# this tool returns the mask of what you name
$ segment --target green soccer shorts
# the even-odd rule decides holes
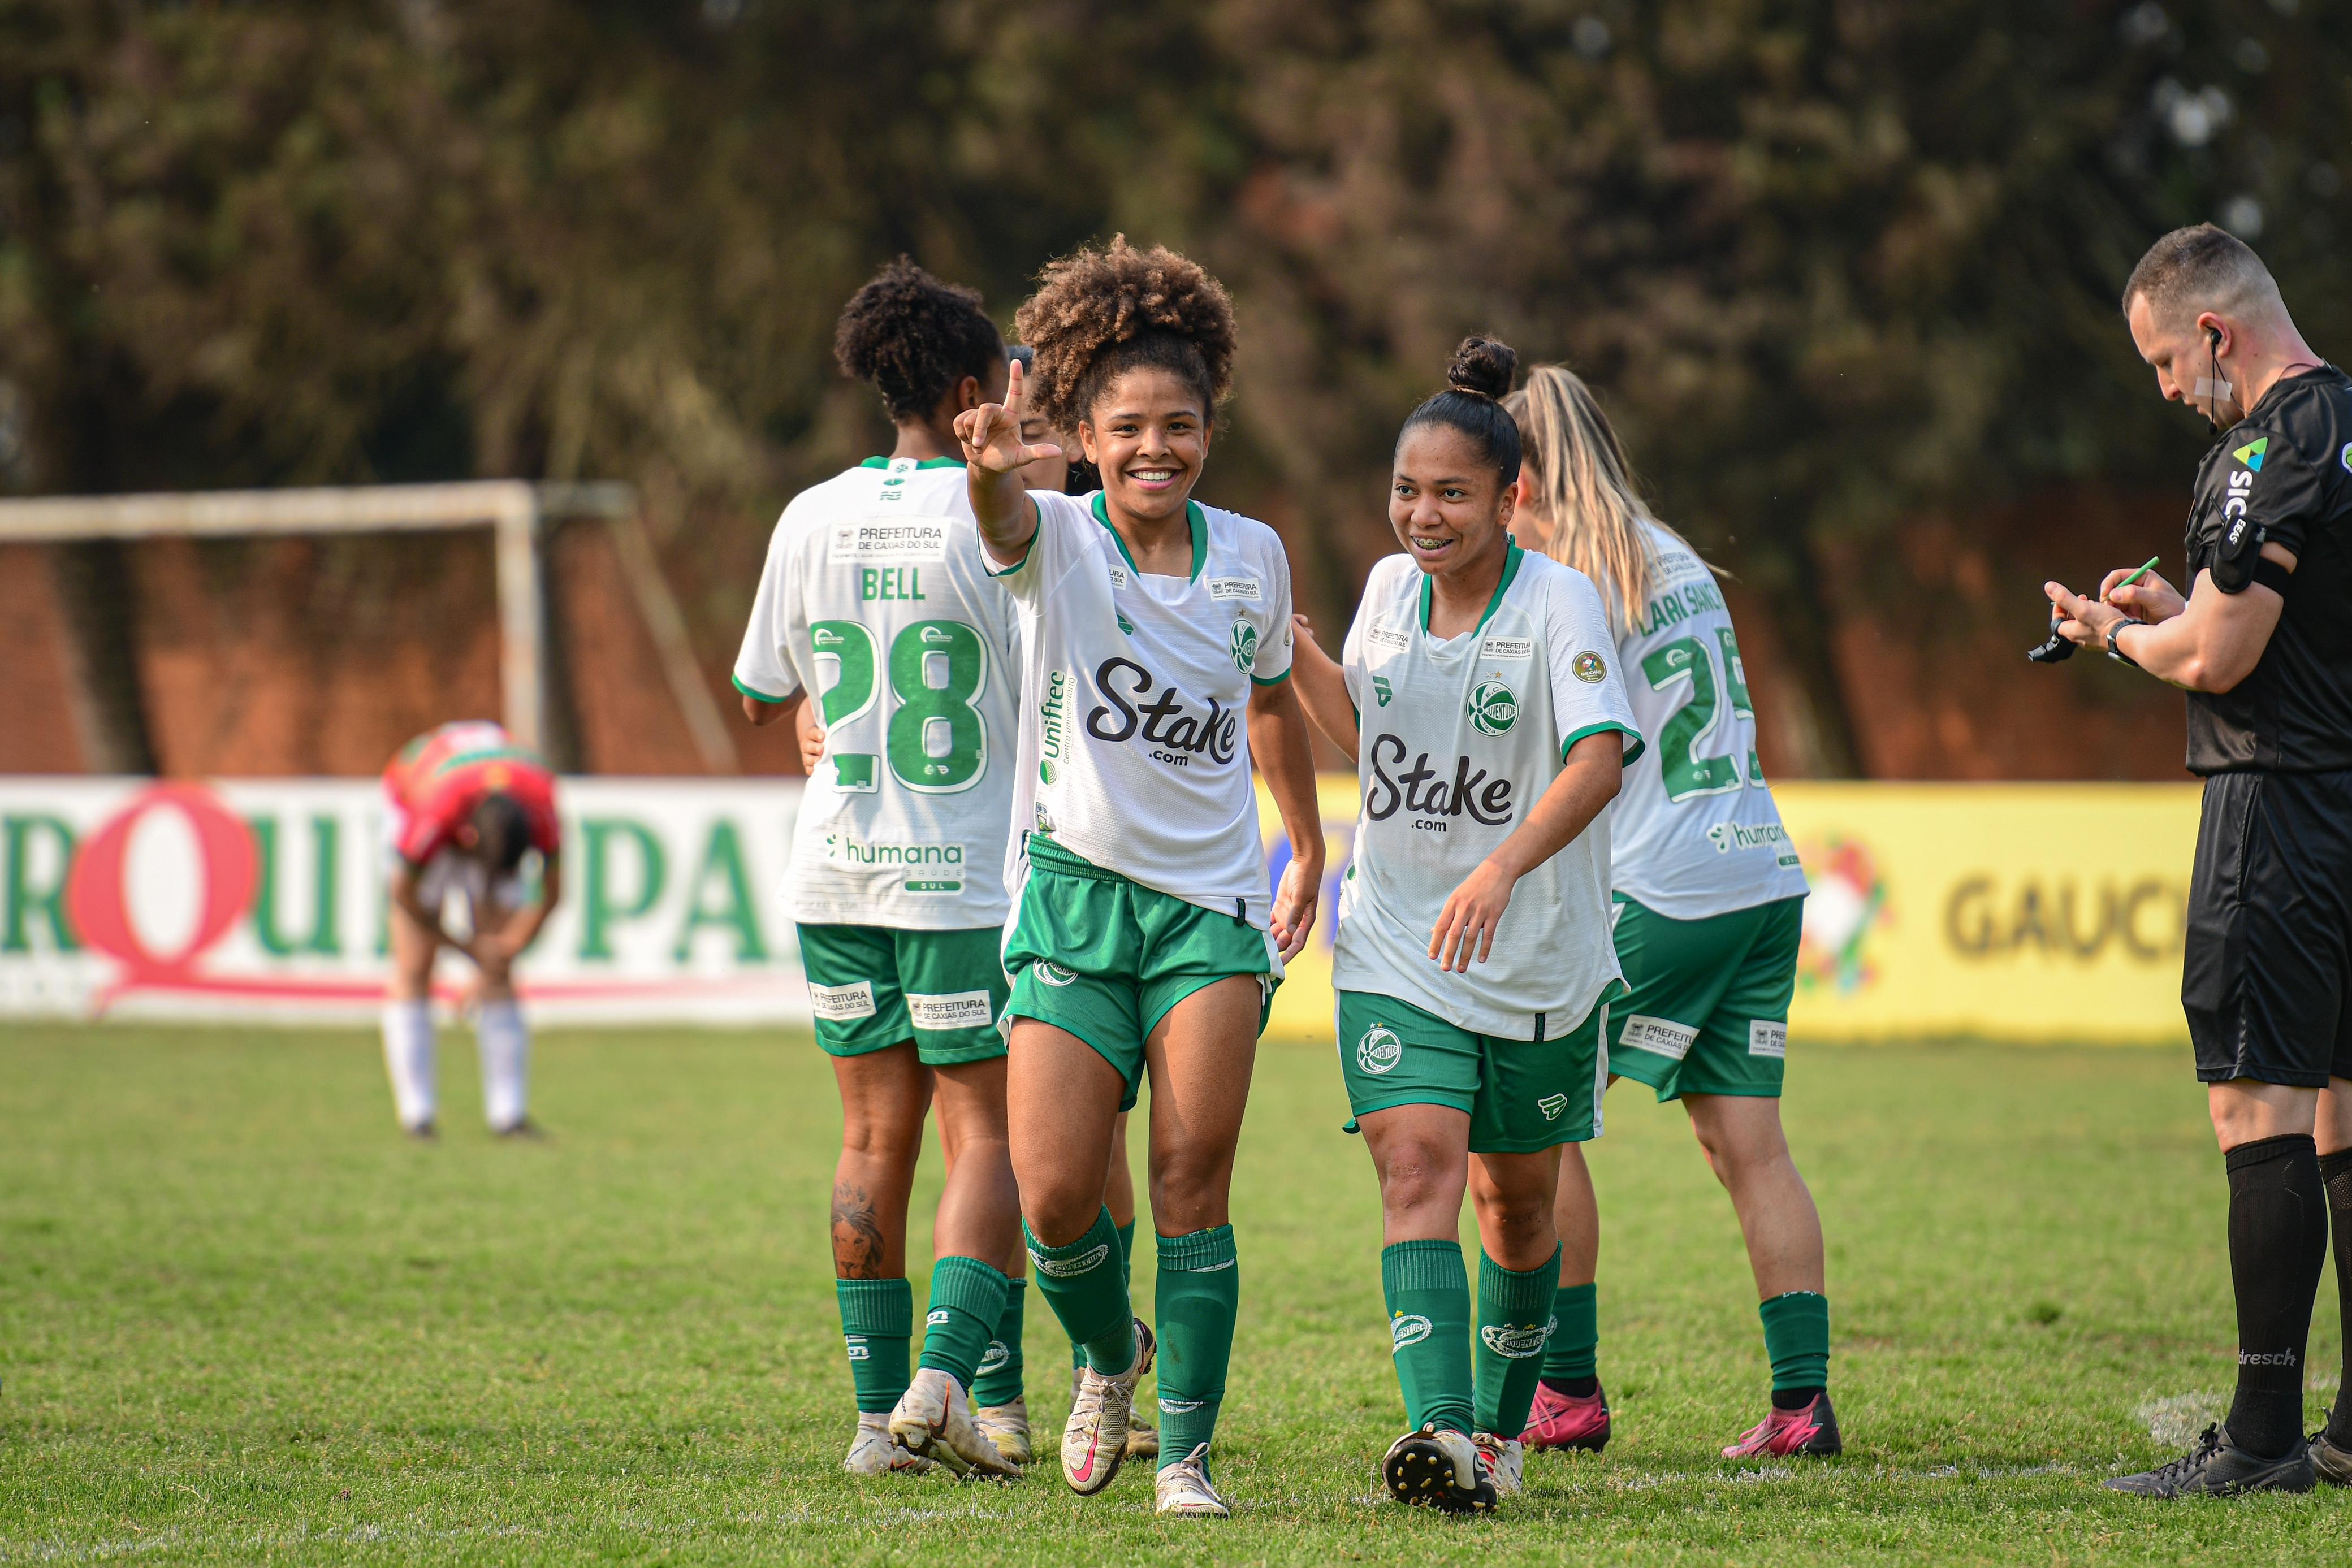
[[[995,1023],[1011,989],[997,954],[1003,933],[996,927],[946,931],[913,931],[842,924],[801,924],[797,928],[820,1047],[831,1056],[855,1057],[914,1040],[922,1063],[938,1067],[1003,1056],[1004,1041]]]
[[[1412,1004],[1374,992],[1340,991],[1336,1008],[1339,1055],[1353,1118],[1405,1104],[1439,1104],[1459,1109],[1471,1116],[1469,1148],[1474,1153],[1524,1153],[1593,1139],[1601,1133],[1601,1099],[1607,1074],[1600,1041],[1616,1006],[1605,998],[1572,1030],[1548,1039],[1515,1039],[1467,1031]]]
[[[1234,913],[1211,910],[1140,885],[1034,834],[1028,842],[1029,874],[1003,948],[1003,965],[1013,978],[1011,1000],[1003,1014],[1008,1034],[1012,1018],[1032,1018],[1066,1030],[1089,1045],[1122,1075],[1122,1110],[1132,1108],[1144,1074],[1146,1039],[1178,1002],[1221,978],[1246,974],[1261,980],[1260,1030],[1278,980],[1277,961],[1268,936]]]
[[[1615,946],[1629,993],[1617,1006],[1607,1061],[1610,1071],[1650,1085],[1663,1103],[1690,1092],[1776,1098],[1782,1092],[1788,1023],[1801,931],[1802,894],[1723,915],[1691,920],[1673,920],[1621,895],[1613,908]]]

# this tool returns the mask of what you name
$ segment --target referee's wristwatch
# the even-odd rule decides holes
[[[2114,623],[2105,636],[2106,651],[2110,657],[2133,667],[2138,668],[2137,663],[2121,649],[2118,641],[2121,631],[2130,626],[2143,624],[2126,614]]]

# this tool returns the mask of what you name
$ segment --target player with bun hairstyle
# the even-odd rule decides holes
[[[1600,1135],[1611,999],[1621,981],[1610,938],[1610,803],[1643,744],[1619,674],[1601,597],[1584,573],[1522,550],[1511,537],[1521,464],[1521,433],[1503,405],[1517,356],[1505,344],[1475,336],[1460,345],[1442,390],[1407,416],[1396,444],[1388,517],[1402,551],[1374,565],[1339,664],[1302,635],[1297,654],[1298,692],[1317,727],[1358,763],[1362,800],[1351,867],[1342,885],[1333,975],[1339,1061],[1352,1111],[1380,1177],[1383,1211],[1382,1282],[1409,1429],[1386,1452],[1381,1474],[1399,1501],[1482,1512],[1519,1488],[1526,1427],[1559,1279],[1560,1242],[1552,1208],[1565,1146]],[[1458,1226],[1466,1188],[1483,1243],[1475,1332]]]
[[[1003,1043],[993,1023],[1007,989],[995,952],[1009,904],[1002,872],[1013,792],[1010,753],[1018,719],[1018,659],[1010,602],[982,564],[951,423],[960,413],[1002,396],[1008,367],[1002,340],[974,291],[948,285],[902,256],[859,290],[842,313],[835,345],[841,368],[878,389],[897,427],[896,447],[795,497],[777,524],[734,674],[749,718],[767,725],[813,698],[823,744],[798,814],[789,892],[822,1049],[832,1058],[845,1118],[831,1209],[837,1292],[859,1416],[845,1468],[854,1475],[906,1474],[942,1466],[959,1474],[1009,1475],[1029,1454],[1018,1357],[1022,1264],[1005,1124]],[[936,1104],[947,1165],[919,1371],[908,1370],[914,1312],[905,1256],[910,1190],[928,1107]]]
[[[1541,366],[1509,402],[1528,439],[1514,529],[1523,542],[1587,573],[1605,590],[1616,663],[1626,674],[1635,714],[1657,743],[1637,768],[1629,764],[1614,819],[1614,946],[1631,992],[1617,1010],[1620,1033],[1609,1040],[1609,1069],[1682,1103],[1708,1162],[1730,1195],[1747,1241],[1773,1382],[1768,1417],[1723,1450],[1727,1458],[1838,1453],[1843,1443],[1826,1387],[1829,1334],[1821,1220],[1783,1136],[1779,1111],[1806,881],[1757,760],[1754,715],[1732,622],[1710,569],[1682,538],[1650,514],[1606,416],[1584,382],[1562,366]],[[1581,1155],[1563,1161],[1558,1206],[1565,1250],[1556,1323],[1527,1441],[1540,1447],[1599,1449],[1609,1438],[1609,1410],[1596,1374],[1598,1230]]]
[[[1013,990],[1005,1015],[1013,1158],[1038,1288],[1088,1361],[1061,1447],[1065,1479],[1082,1495],[1101,1491],[1120,1468],[1136,1387],[1157,1356],[1162,1427],[1155,1503],[1160,1515],[1223,1517],[1229,1510],[1210,1479],[1210,1447],[1230,1359],[1239,1281],[1227,1200],[1256,1042],[1284,960],[1302,948],[1314,917],[1325,856],[1307,728],[1290,687],[1290,578],[1281,542],[1264,524],[1192,500],[1230,377],[1236,330],[1225,290],[1195,264],[1161,247],[1137,249],[1121,237],[1051,264],[1015,323],[1034,354],[1034,378],[1016,367],[1005,397],[957,419],[984,552],[1020,608],[1025,664],[1013,875],[1021,889],[1003,952]],[[1152,1084],[1149,1159],[1158,1259],[1158,1338],[1133,1312],[1102,1184],[1114,1125],[1148,1070]],[[1019,471],[1059,448],[1023,437],[1023,419],[1038,414],[1051,430],[1073,431],[1105,487],[1084,499],[1024,487]],[[1253,761],[1273,796],[1294,849],[1271,900],[1251,778]]]

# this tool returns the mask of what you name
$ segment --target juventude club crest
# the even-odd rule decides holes
[[[1402,1059],[1402,1043],[1399,1036],[1384,1025],[1375,1024],[1362,1037],[1357,1049],[1357,1058],[1360,1071],[1371,1074],[1384,1074],[1392,1070]]]
[[[1254,669],[1259,641],[1256,629],[1245,620],[1237,619],[1234,625],[1231,636],[1231,651],[1234,661],[1238,670],[1246,674]]]
[[[1509,1359],[1531,1359],[1542,1354],[1552,1329],[1552,1322],[1537,1325],[1485,1324],[1481,1329],[1482,1342],[1495,1354]]]
[[[1473,727],[1482,734],[1498,736],[1507,732],[1516,721],[1517,707],[1517,696],[1508,686],[1499,680],[1487,680],[1475,688],[1468,700],[1468,712]]]

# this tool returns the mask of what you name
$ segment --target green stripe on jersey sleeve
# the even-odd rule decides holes
[[[982,534],[982,563],[984,573],[994,580],[1008,577],[1019,571],[1035,559],[1040,536],[1043,530],[1042,508],[1032,497],[1024,496],[1032,505],[1033,532],[1022,559],[1009,566],[1000,568],[995,565],[985,534]]]
[[[1564,763],[1569,752],[1582,739],[1605,731],[1619,731],[1630,738],[1631,746],[1622,755],[1622,765],[1630,767],[1643,754],[1646,744],[1639,733],[1627,725],[1615,721],[1606,721],[1580,728],[1565,738],[1560,746],[1560,758]]]
[[[739,676],[730,676],[732,684],[740,693],[762,703],[773,706],[781,706],[790,701],[792,697],[772,695],[750,686]]]
[[[1250,678],[1254,685],[1260,686],[1272,686],[1282,683],[1289,679],[1291,672],[1288,668],[1277,674],[1267,677],[1261,677],[1253,674]]]

